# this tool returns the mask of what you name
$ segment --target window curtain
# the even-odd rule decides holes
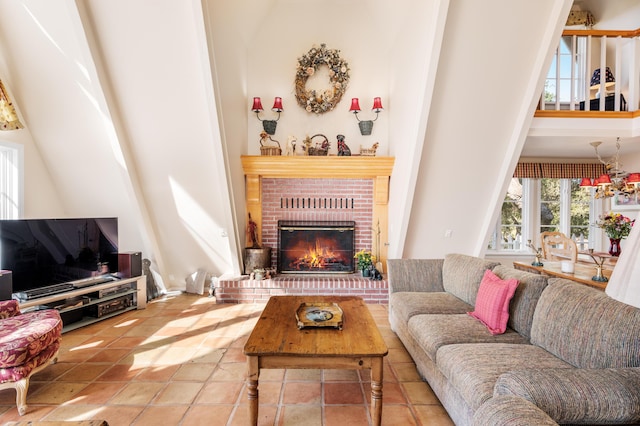
[[[640,212],[638,212],[635,219],[636,221],[625,244],[624,249],[616,264],[605,290],[606,294],[615,299],[626,304],[640,308]]]
[[[600,163],[549,163],[519,162],[514,172],[513,177],[520,178],[547,178],[566,179],[581,178],[585,177],[590,178],[596,178],[606,173],[606,168],[604,164]]]

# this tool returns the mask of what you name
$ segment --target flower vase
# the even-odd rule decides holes
[[[366,268],[361,269],[361,273],[362,277],[370,277],[370,269],[368,267],[364,267]]]
[[[621,248],[620,244],[621,240],[620,238],[610,238],[610,243],[609,254],[612,256],[620,256],[621,252]]]

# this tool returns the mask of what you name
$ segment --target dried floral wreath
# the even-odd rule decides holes
[[[325,44],[321,44],[319,48],[315,46],[310,49],[308,53],[299,58],[296,71],[295,88],[295,93],[298,104],[308,112],[316,113],[318,114],[330,111],[339,103],[347,87],[349,79],[349,70],[348,63],[343,60],[339,55],[339,50],[335,49],[327,49]],[[316,71],[321,65],[325,65],[329,68],[330,82],[330,86],[328,89],[319,91],[305,89],[306,82]]]

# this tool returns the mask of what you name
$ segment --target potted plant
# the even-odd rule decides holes
[[[357,269],[360,270],[363,276],[369,276],[370,270],[376,259],[376,257],[368,250],[363,249],[356,253],[354,257],[357,263]]]
[[[610,245],[609,254],[613,256],[619,256],[621,252],[620,245],[620,241],[628,236],[635,221],[619,213],[610,212],[605,215],[600,217],[600,219],[597,223],[597,226],[603,229],[610,240]]]

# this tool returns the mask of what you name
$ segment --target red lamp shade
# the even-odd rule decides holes
[[[252,111],[256,113],[261,112],[263,109],[260,97],[255,97],[254,96],[253,101]]]
[[[383,108],[381,102],[381,98],[379,97],[374,97],[374,100],[372,110],[377,113],[378,113],[383,110]]]
[[[283,111],[282,98],[280,97],[275,97],[274,103],[272,109],[274,111],[279,113]]]
[[[361,111],[358,98],[352,98],[350,110],[348,111],[352,112],[357,113]]]
[[[640,183],[640,173],[630,173],[628,177],[627,178],[627,182],[630,183]]]
[[[605,174],[603,174],[597,179],[598,183],[598,185],[606,185],[611,184],[611,180],[609,175]]]
[[[594,185],[591,179],[586,177],[581,179],[580,187],[590,187],[594,186]]]

